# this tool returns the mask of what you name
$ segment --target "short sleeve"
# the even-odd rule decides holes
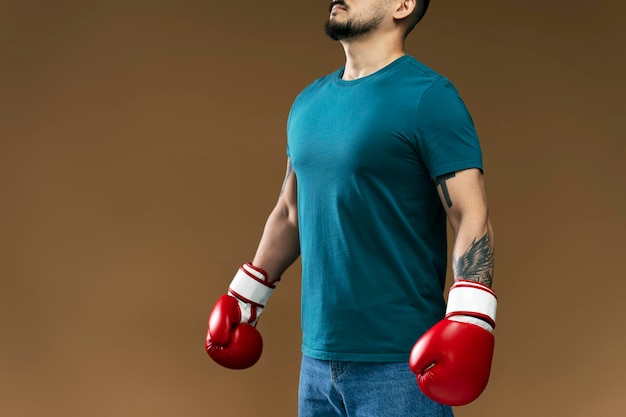
[[[432,178],[448,173],[471,168],[478,168],[482,170],[482,154],[478,138],[473,121],[463,101],[452,83],[444,78],[438,78],[424,93],[418,106],[418,146],[422,159]]]

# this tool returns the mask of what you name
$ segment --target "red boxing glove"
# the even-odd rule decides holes
[[[260,357],[262,352],[262,337],[255,327],[261,313],[278,282],[269,284],[266,272],[248,263],[241,267],[230,284],[228,294],[222,295],[216,303],[209,317],[205,346],[208,354],[217,363],[227,368],[236,369],[243,369],[254,365]]]
[[[487,286],[471,281],[459,280],[450,289],[446,314],[445,318],[430,329],[417,341],[412,350],[409,362],[411,370],[415,373],[420,388],[426,396],[439,403],[452,406],[466,405],[479,397],[488,383],[494,347],[494,337],[492,332],[495,327],[495,317],[497,302],[496,294]]]

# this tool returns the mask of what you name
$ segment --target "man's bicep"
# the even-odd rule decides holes
[[[297,199],[297,182],[294,170],[290,158],[288,158],[287,163],[285,175],[280,192],[279,199],[284,200],[284,202],[290,206],[295,207]]]
[[[447,210],[451,208],[453,204],[449,191],[448,186],[448,181],[456,176],[456,172],[452,172],[435,177],[433,180],[438,192],[439,196],[442,201],[442,203]]]
[[[281,189],[280,193],[281,197],[285,191],[286,187],[288,186],[289,180],[293,172],[293,168],[290,157],[287,160],[286,172],[285,175]]]
[[[487,216],[487,200],[482,171],[477,168],[472,168],[442,175],[437,177],[433,180],[444,208],[452,225],[455,229],[462,216],[470,214]]]

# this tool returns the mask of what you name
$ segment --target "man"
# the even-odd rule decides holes
[[[344,46],[346,66],[308,86],[295,100],[288,121],[288,159],[286,175],[277,204],[269,216],[253,261],[242,266],[210,315],[206,347],[210,356],[225,367],[244,368],[253,365],[261,354],[262,339],[254,327],[281,275],[301,255],[302,264],[302,358],[299,395],[299,417],[346,416],[452,416],[451,406],[466,404],[479,396],[487,382],[492,358],[496,300],[492,289],[494,239],[487,208],[480,147],[470,115],[451,82],[404,53],[404,39],[426,12],[429,0],[336,0],[331,3],[326,33]],[[443,295],[447,262],[446,217],[455,233],[452,261],[455,283],[449,292],[447,311]]]

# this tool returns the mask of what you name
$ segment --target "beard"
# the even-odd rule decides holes
[[[332,39],[338,41],[357,38],[370,32],[378,27],[383,20],[383,17],[379,15],[375,15],[364,21],[358,21],[356,22],[348,20],[343,22],[339,22],[329,19],[325,25],[325,33]]]

